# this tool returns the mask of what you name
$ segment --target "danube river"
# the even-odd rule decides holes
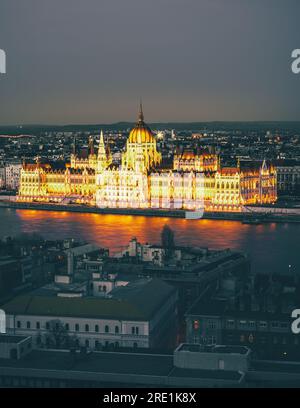
[[[300,224],[280,224],[244,225],[237,221],[209,220],[191,220],[171,218],[96,214],[31,210],[19,210],[7,208],[0,208],[0,237],[13,236],[22,233],[37,233],[48,239],[73,238],[89,241],[108,248],[113,252],[122,250],[128,243],[131,237],[136,236],[141,242],[158,243],[160,239],[160,233],[164,224],[168,224],[173,230],[175,234],[175,240],[177,244],[208,247],[213,249],[230,248],[242,250],[248,253],[252,262],[252,267],[255,271],[271,273],[273,272],[284,273],[290,269],[294,272],[300,273]]]

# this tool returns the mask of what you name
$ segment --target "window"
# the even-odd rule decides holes
[[[103,289],[104,294],[107,290],[107,288],[104,284]]]
[[[27,321],[27,325],[26,323],[27,329],[30,329],[31,325],[29,321]]]
[[[136,335],[139,335],[139,327],[136,327]]]
[[[65,328],[68,332],[69,330],[69,325],[70,324],[66,323]]]
[[[117,326],[115,326],[115,333],[118,334],[119,332],[119,327]]]
[[[19,321],[17,321],[17,328],[21,328],[21,322]]]
[[[109,327],[107,324],[105,327],[105,333],[109,333]]]
[[[135,327],[132,327],[131,330],[132,334],[135,334]]]
[[[233,328],[235,325],[235,321],[233,320],[227,320],[227,327],[229,328]]]
[[[49,330],[50,326],[48,321],[46,324],[46,329]]]
[[[95,332],[99,332],[99,325],[95,325]]]
[[[215,329],[216,327],[216,323],[214,321],[210,320],[211,321],[208,321],[207,325],[208,329]]]
[[[36,329],[39,330],[40,328],[40,322],[36,322]]]
[[[220,359],[218,363],[218,367],[220,370],[224,370],[225,369],[225,365],[224,360]]]
[[[89,326],[87,323],[85,326],[85,331],[88,332],[89,332]]]
[[[259,327],[262,328],[267,328],[267,322],[263,321],[260,321],[259,323]]]
[[[89,340],[85,340],[85,346],[88,347],[89,347],[89,344],[90,346]]]
[[[79,331],[79,324],[75,324],[75,331]]]

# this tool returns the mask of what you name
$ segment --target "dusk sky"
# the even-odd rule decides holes
[[[0,75],[0,124],[42,123],[46,124],[93,123],[110,123],[120,121],[135,121],[140,97],[143,99],[145,118],[148,122],[170,121],[253,120],[300,120],[300,76],[291,72],[291,51],[300,47],[300,0],[23,0],[0,0],[0,47],[7,53],[7,75]]]

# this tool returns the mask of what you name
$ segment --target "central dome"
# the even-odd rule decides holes
[[[144,119],[143,111],[142,109],[142,105],[140,105],[140,109],[138,121],[136,125],[130,132],[128,142],[131,143],[152,143],[156,140],[155,139],[149,127],[145,124]]]

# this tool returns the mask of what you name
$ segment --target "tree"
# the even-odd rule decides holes
[[[162,246],[165,252],[165,258],[168,259],[170,258],[173,252],[175,247],[174,238],[174,234],[172,230],[168,225],[164,225],[164,226],[161,233],[161,240]]]
[[[68,347],[70,343],[70,339],[67,331],[65,327],[62,322],[58,319],[56,320],[52,320],[48,322],[49,324],[49,329],[47,330],[46,337],[46,342],[49,347],[53,347],[58,349],[63,347],[67,348]]]

